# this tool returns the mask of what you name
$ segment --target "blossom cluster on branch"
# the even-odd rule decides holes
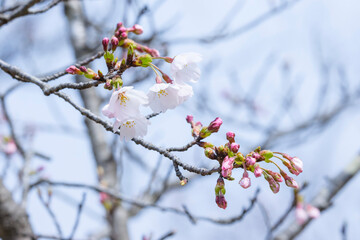
[[[137,34],[143,34],[143,28],[136,24],[130,28],[124,27],[122,23],[118,23],[113,36],[102,40],[105,61],[109,72],[105,76],[99,69],[97,73],[90,68],[71,66],[65,71],[71,74],[83,75],[87,78],[104,82],[104,88],[113,91],[108,104],[103,107],[102,112],[107,118],[114,118],[113,131],[117,132],[120,127],[120,138],[127,140],[145,136],[150,122],[141,112],[141,107],[150,107],[154,113],[164,112],[174,108],[193,96],[193,90],[189,83],[198,81],[201,73],[198,63],[203,59],[199,54],[190,52],[177,55],[173,58],[160,56],[159,51],[140,44],[129,38],[130,33]],[[218,117],[205,128],[201,122],[196,122],[190,114],[185,120],[191,125],[194,142],[189,147],[196,144],[204,149],[204,153],[207,158],[218,161],[219,165],[218,171],[219,175],[215,188],[216,202],[219,207],[224,209],[228,206],[225,197],[225,180],[233,181],[232,171],[237,168],[243,168],[243,175],[239,182],[240,186],[247,190],[251,185],[250,172],[257,178],[263,176],[275,194],[280,190],[280,182],[285,181],[286,186],[297,189],[298,185],[295,180],[286,173],[273,159],[279,160],[292,174],[299,175],[304,167],[300,159],[281,152],[273,152],[269,150],[263,150],[259,147],[245,155],[239,151],[240,145],[235,142],[235,133],[229,131],[226,135],[227,142],[223,145],[217,146],[203,140],[212,134],[218,132],[222,123],[222,119]],[[137,67],[150,68],[155,72],[155,83],[149,89],[147,94],[130,86],[124,86],[122,75],[126,69]],[[153,63],[155,59],[162,60],[170,64],[170,76]],[[174,163],[176,173],[181,181],[181,185],[185,185],[187,180],[178,169],[178,165]],[[274,164],[280,172],[275,172],[259,164]],[[114,54],[119,47],[123,50],[123,57],[120,61]],[[104,194],[100,196],[102,204],[106,206],[110,199]]]
[[[129,33],[133,33],[138,35],[143,33],[142,27],[137,24],[130,28],[125,28],[122,23],[118,23],[114,35],[111,39],[105,38],[102,41],[104,52],[104,58],[109,72],[106,76],[99,70],[97,73],[90,68],[71,66],[67,69],[67,73],[74,74],[83,75],[87,78],[101,81],[105,81],[104,89],[113,90],[112,95],[108,104],[104,106],[102,113],[109,118],[114,118],[113,130],[115,131],[120,128],[120,137],[129,140],[135,137],[142,137],[146,135],[148,126],[150,122],[145,116],[141,114],[140,107],[150,107],[154,113],[165,112],[176,107],[193,96],[193,89],[188,83],[197,81],[200,77],[201,71],[197,64],[202,60],[200,54],[194,53],[186,53],[177,55],[173,58],[167,57],[161,57],[158,51],[138,43],[128,37]],[[133,86],[125,86],[122,77],[123,72],[132,67],[150,67],[155,73],[155,84],[150,87],[147,94],[141,91],[133,89]],[[157,66],[153,62],[154,59],[159,59],[171,64],[170,77]],[[118,47],[122,48],[126,54],[120,61],[114,54]],[[105,78],[110,74],[115,74],[112,78]]]

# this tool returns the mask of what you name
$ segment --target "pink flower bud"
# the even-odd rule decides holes
[[[306,211],[309,217],[312,218],[318,218],[320,215],[320,210],[317,208],[309,204],[307,204],[306,207]]]
[[[271,176],[267,174],[264,175],[264,176],[267,181],[268,181],[270,188],[275,194],[279,192],[280,188],[280,186],[278,182],[274,180],[275,179]]]
[[[122,39],[126,39],[128,36],[126,32],[121,32],[120,36]]]
[[[305,223],[308,218],[308,214],[307,213],[303,207],[303,204],[297,204],[296,206],[295,213],[296,221],[301,225]]]
[[[280,170],[280,174],[282,175],[285,180],[285,184],[289,187],[291,187],[297,189],[298,189],[298,185],[296,181],[292,178],[287,175],[284,171]]]
[[[216,196],[216,203],[218,206],[219,207],[223,209],[226,209],[227,205],[226,199],[225,199],[224,195],[220,194],[219,196]]]
[[[80,69],[79,69],[73,65],[69,67],[66,69],[66,71],[67,73],[72,74],[81,74],[81,73]]]
[[[231,143],[232,143],[236,140],[234,140],[235,136],[235,133],[231,132],[227,132],[226,135],[227,140]]]
[[[273,177],[275,181],[280,182],[284,181],[283,180],[280,174],[276,172],[270,171],[272,170],[267,170],[267,173]]]
[[[123,25],[122,21],[121,23],[120,21],[118,24],[117,22],[117,26],[116,29],[120,29]]]
[[[138,35],[142,34],[143,33],[143,29],[142,26],[141,26],[137,24],[136,23],[133,27],[133,32]]]
[[[218,131],[223,122],[221,118],[218,117],[210,123],[208,127],[208,131],[212,132],[211,133],[215,132],[219,132]]]
[[[147,52],[153,57],[160,57],[160,54],[158,50],[154,49],[151,49]]]
[[[251,186],[251,180],[248,175],[247,171],[244,171],[242,179],[239,182],[240,186],[244,188],[245,189],[246,189]]]
[[[259,164],[255,164],[254,167],[255,167],[254,172],[255,177],[257,178],[261,176],[262,176],[262,174],[263,170],[261,169]]]
[[[87,68],[84,66],[80,66],[79,68],[82,72],[86,73],[87,72]]]
[[[193,122],[193,116],[191,115],[187,115],[186,120],[189,124],[192,124]]]
[[[232,144],[231,142],[230,148],[233,153],[237,153],[240,147],[240,145],[234,142]]]
[[[222,176],[226,178],[229,177],[231,177],[233,167],[234,159],[233,157],[229,158],[230,157],[226,156],[223,161],[222,164]]]
[[[126,32],[128,30],[126,28],[122,26],[122,27],[119,28],[119,30],[122,34],[122,32]]]
[[[259,153],[255,152],[252,154],[252,157],[256,159],[257,160],[258,160],[262,157],[261,156]]]
[[[296,175],[296,176],[300,174],[301,173],[297,171],[290,163],[285,160],[281,162],[288,168],[288,169],[291,173]]]
[[[297,171],[297,172],[301,173],[303,170],[303,163],[299,158],[295,157],[293,157],[292,159],[291,157],[290,163]]]
[[[111,38],[111,43],[112,51],[115,51],[119,43],[119,42],[118,38],[114,37]]]
[[[246,157],[245,161],[247,166],[250,166],[255,164],[256,163],[256,159],[253,157]]]
[[[103,37],[102,43],[104,52],[105,51],[107,51],[109,42],[109,39],[105,37],[104,39]]]

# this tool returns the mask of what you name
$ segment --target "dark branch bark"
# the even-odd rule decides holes
[[[30,240],[33,234],[31,226],[29,222],[27,214],[25,210],[14,201],[10,192],[6,188],[3,184],[2,180],[0,180],[0,237],[4,240]]]

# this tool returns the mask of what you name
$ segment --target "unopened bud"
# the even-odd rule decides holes
[[[233,153],[237,153],[240,147],[240,145],[234,142],[232,144],[231,142],[230,148]]]
[[[111,45],[112,51],[115,51],[119,43],[119,42],[118,38],[114,37],[112,37],[111,40]]]
[[[102,43],[104,52],[105,51],[109,50],[108,49],[109,39],[105,37],[104,39],[103,37]]]
[[[79,68],[82,72],[86,73],[87,72],[87,68],[84,66],[80,66]]]
[[[208,129],[211,133],[216,132],[218,132],[223,122],[221,118],[218,117],[210,123],[208,127]]]
[[[231,132],[227,132],[226,135],[227,140],[231,143],[232,143],[236,140],[234,140],[235,136],[235,133]]]
[[[210,159],[217,159],[217,157],[214,150],[211,148],[207,147],[204,152],[206,157],[208,157]]]
[[[260,165],[259,164],[255,164],[254,167],[254,174],[256,178],[260,177],[262,175],[263,171],[260,167]]]
[[[245,170],[243,174],[243,176],[241,180],[239,182],[240,186],[244,188],[245,189],[246,189],[251,186],[251,180],[248,175],[247,171]]]
[[[192,124],[193,122],[193,116],[191,115],[187,115],[186,120],[189,124]]]
[[[123,27],[123,23],[122,22],[118,22],[120,23],[117,23],[116,29],[118,30],[119,29],[122,27]]]
[[[248,156],[249,157],[246,157],[245,161],[247,166],[250,166],[255,164],[256,163],[256,159],[252,157]]]
[[[142,34],[143,33],[143,29],[142,26],[141,26],[137,24],[136,23],[133,27],[133,32],[138,35]]]
[[[66,69],[66,71],[67,73],[75,75],[76,74],[83,74],[80,69],[79,69],[73,65],[69,67]]]
[[[265,162],[269,162],[269,161],[273,156],[273,152],[268,150],[262,150],[261,152],[260,150],[260,155],[265,158]]]

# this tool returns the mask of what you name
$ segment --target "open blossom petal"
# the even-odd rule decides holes
[[[130,117],[138,116],[140,115],[139,106],[144,105],[148,103],[148,97],[143,92],[135,90],[131,87],[124,87],[116,91],[114,91],[110,99],[109,104],[105,105],[102,110],[102,113],[109,118],[117,118],[114,126],[115,131],[119,126],[120,122]]]
[[[148,96],[149,100],[149,105],[151,109],[155,112],[164,112],[168,109],[172,109],[182,103],[193,95],[192,87],[188,85],[184,84],[184,85],[165,83],[160,83],[152,86],[149,90]]]
[[[202,59],[201,55],[197,53],[184,53],[176,56],[173,61],[171,65],[171,73],[176,83],[196,82],[200,77],[201,71],[197,64],[197,63],[201,61]]]
[[[130,140],[135,137],[142,137],[146,135],[147,131],[147,126],[151,123],[143,116],[139,116],[137,117],[129,118],[122,121],[121,122],[117,121],[116,122],[117,127],[121,126],[120,127],[120,137],[121,139]]]

